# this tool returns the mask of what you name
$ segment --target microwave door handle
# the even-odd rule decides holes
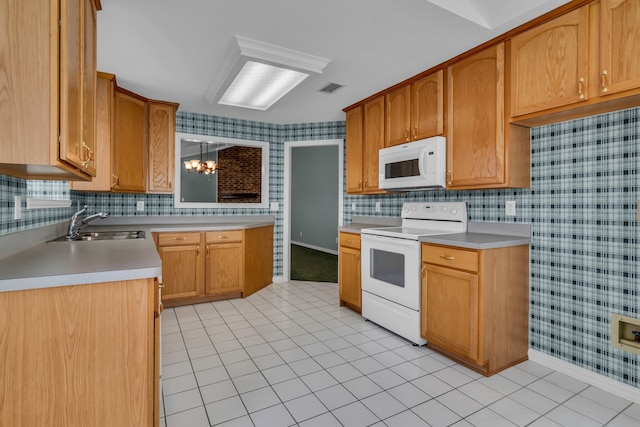
[[[426,162],[426,158],[428,151],[428,149],[424,148],[420,151],[419,158],[419,164],[418,162],[420,176],[423,178],[427,178]]]

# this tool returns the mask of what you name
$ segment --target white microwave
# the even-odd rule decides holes
[[[438,136],[386,148],[379,150],[379,188],[394,190],[424,190],[445,188],[446,182],[446,139],[441,136]]]

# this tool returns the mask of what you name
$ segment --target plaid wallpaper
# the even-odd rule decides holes
[[[532,181],[530,189],[414,192],[396,195],[352,196],[344,194],[345,223],[351,222],[351,215],[398,216],[404,201],[467,201],[470,220],[479,221],[531,223],[533,231],[530,266],[530,347],[636,387],[640,386],[638,356],[611,348],[609,344],[609,318],[611,311],[639,318],[640,300],[638,286],[639,230],[637,216],[640,158],[640,108],[636,108],[537,128],[531,130]],[[277,125],[180,112],[177,117],[177,131],[266,141],[270,142],[270,200],[283,205],[284,141],[344,138],[344,122]],[[135,200],[145,200],[145,215],[242,215],[273,214],[267,210],[245,209],[173,209],[173,196],[83,193],[71,191],[73,206],[81,202],[115,215],[136,215]],[[12,221],[13,194],[27,195],[27,182],[0,175],[0,234],[31,228],[68,218],[73,209],[60,209],[25,211],[21,221]],[[282,210],[276,213],[274,275],[282,275]],[[516,217],[504,216],[504,205],[507,200],[516,200]],[[375,212],[375,202],[381,202],[381,212]]]

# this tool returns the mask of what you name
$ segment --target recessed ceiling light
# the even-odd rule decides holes
[[[297,71],[252,61],[247,61],[218,102],[220,104],[260,110],[266,110],[310,75]]]

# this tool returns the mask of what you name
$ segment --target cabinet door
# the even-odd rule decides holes
[[[386,112],[385,113],[385,129],[386,133],[385,142],[385,146],[391,146],[405,143],[411,140],[410,128],[411,124],[410,120],[411,98],[411,86],[407,85],[385,95]]]
[[[83,39],[85,31],[82,24],[84,19],[85,0],[61,0],[60,6],[60,120],[59,155],[60,159],[81,169],[85,168],[83,148],[83,94],[84,86],[83,81],[84,69],[83,64],[84,54],[82,50],[84,44]]]
[[[600,54],[601,58],[600,71],[600,94],[604,95],[623,91],[640,87],[640,3],[636,0],[601,0]]]
[[[423,268],[424,273],[422,295],[421,329],[423,336],[427,341],[463,357],[479,362],[479,291],[477,275],[457,270],[439,267],[424,263]]]
[[[114,98],[115,76],[112,74],[102,73],[98,73],[96,88],[96,144],[95,153],[96,175],[92,181],[74,181],[70,182],[71,189],[81,191],[110,191],[111,187],[111,144],[113,132],[114,116]]]
[[[360,106],[346,112],[346,189],[347,193],[361,193],[363,189],[362,185],[363,175],[363,107]]]
[[[200,245],[185,245],[183,246],[160,246],[158,250],[162,263],[162,281],[164,286],[163,293],[164,300],[179,298],[202,295],[202,268],[199,261],[200,253]]]
[[[112,189],[116,191],[144,192],[146,188],[147,174],[147,103],[143,100],[117,89],[115,93],[115,136],[113,141],[112,154]]]
[[[96,11],[94,5],[94,0],[83,0],[83,31],[84,31],[82,55],[83,61],[82,97],[83,101],[82,105],[83,109],[82,131],[82,141],[81,146],[83,162],[83,170],[90,175],[95,177],[97,172],[96,155],[97,148],[96,133],[96,92],[97,88],[96,63]]]
[[[209,295],[229,292],[242,291],[242,285],[243,255],[242,243],[231,243],[227,244],[215,244],[207,245],[206,250],[206,276],[205,293]]]
[[[444,134],[444,85],[443,81],[444,71],[441,70],[415,82],[411,86],[411,136],[412,140],[417,140]]]
[[[512,106],[511,115],[516,116],[580,102],[587,98],[588,90],[588,6],[585,6],[525,32],[512,38],[511,43],[511,72]]]
[[[361,269],[360,255],[361,251],[359,250],[346,247],[340,247],[339,256],[339,298],[341,303],[350,303],[354,308],[361,309],[361,276],[360,267]]]
[[[172,193],[174,188],[174,176],[175,164],[174,160],[175,152],[175,112],[178,106],[174,104],[161,103],[153,101],[149,101],[149,173],[148,192],[165,193]]]
[[[375,192],[379,191],[378,185],[379,179],[378,173],[379,163],[379,158],[378,153],[379,149],[384,148],[384,141],[385,137],[384,128],[384,123],[385,99],[383,95],[364,105],[364,132],[363,155],[363,164],[364,192]]]
[[[504,96],[504,44],[499,44],[452,65],[448,70],[448,127],[447,150],[447,188],[469,188],[505,183]]]

